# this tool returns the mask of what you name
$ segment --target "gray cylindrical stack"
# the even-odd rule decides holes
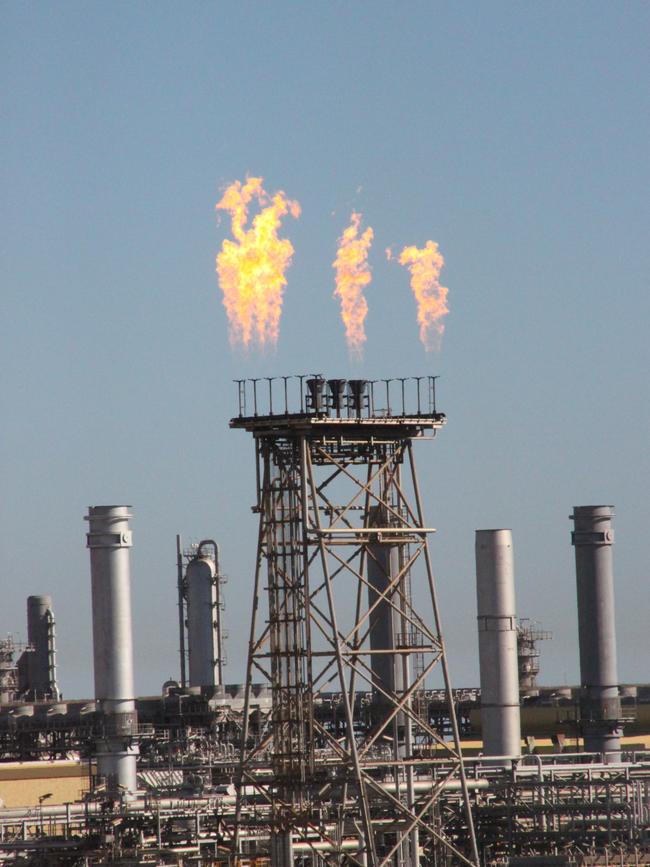
[[[367,562],[368,602],[373,611],[369,619],[368,633],[370,646],[374,701],[380,704],[386,700],[381,691],[392,694],[401,689],[401,673],[394,654],[399,630],[399,613],[397,603],[398,597],[394,589],[389,591],[390,585],[398,573],[397,545],[377,540],[367,544]],[[369,526],[385,527],[388,520],[383,507],[370,508]]]
[[[129,528],[130,506],[96,506],[89,509],[87,543],[90,550],[91,572],[95,694],[102,717],[104,732],[97,745],[98,774],[105,778],[108,792],[130,796],[137,788],[136,762],[137,750],[137,717],[135,709],[133,677],[133,656],[129,556],[133,536]]]
[[[612,551],[614,532],[612,528],[613,507],[607,505],[575,507],[571,519],[575,522],[571,540],[575,547],[581,682],[581,720],[586,751],[603,753],[607,761],[614,761],[620,758],[621,712],[618,683]]]
[[[188,634],[189,682],[190,687],[213,686],[220,684],[219,660],[221,651],[217,624],[218,586],[217,569],[214,560],[210,557],[204,555],[191,559],[186,571]]]
[[[515,597],[512,534],[508,529],[476,530],[475,550],[481,698],[481,723],[484,755],[519,756],[521,752],[521,738]]]
[[[58,699],[58,690],[56,682],[55,665],[55,639],[54,618],[52,610],[52,598],[48,595],[32,595],[27,598],[27,629],[28,643],[32,649],[27,658],[28,674],[28,693],[36,699],[51,698]]]

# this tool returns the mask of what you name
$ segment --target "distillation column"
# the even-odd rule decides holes
[[[129,528],[130,506],[97,506],[89,507],[87,545],[90,550],[91,574],[95,695],[103,721],[103,735],[97,744],[98,774],[105,778],[108,792],[114,795],[131,795],[137,790],[136,757],[137,718],[134,698],[132,628],[130,586],[129,551],[132,545],[132,534]]]
[[[606,762],[620,760],[621,712],[618,683],[612,552],[614,537],[612,525],[613,506],[575,506],[571,519],[575,522],[571,541],[575,549],[581,682],[581,714],[585,751],[604,753]]]
[[[32,595],[27,598],[27,629],[28,643],[34,649],[27,656],[28,687],[30,695],[37,699],[49,698],[58,699],[59,693],[56,681],[55,642],[55,623],[52,608],[52,598],[48,595]]]
[[[475,550],[481,698],[481,722],[484,753],[489,756],[519,756],[521,752],[521,738],[516,619],[512,533],[510,529],[476,530]]]
[[[213,687],[222,684],[222,650],[221,646],[219,577],[218,570],[218,546],[213,542],[204,541],[200,543],[196,556],[188,564],[186,574],[187,620],[189,669],[189,686],[194,687]],[[210,556],[203,548],[209,544],[213,548],[214,556]]]

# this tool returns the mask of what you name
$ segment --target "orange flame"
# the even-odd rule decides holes
[[[216,260],[217,271],[229,322],[231,345],[240,343],[248,347],[252,339],[256,339],[260,346],[277,344],[284,289],[287,282],[285,273],[291,262],[294,250],[290,240],[277,237],[282,218],[288,214],[296,218],[301,214],[298,202],[287,198],[282,190],[271,196],[263,189],[263,178],[248,178],[244,184],[237,180],[228,187],[216,208],[230,213],[233,240],[225,239]],[[260,208],[247,229],[249,206],[254,199]]]
[[[444,259],[438,248],[438,244],[430,240],[420,249],[414,246],[404,247],[398,258],[399,263],[408,267],[411,275],[411,287],[417,302],[417,316],[420,338],[426,350],[439,349],[445,327],[442,320],[449,312],[447,301],[448,289],[440,284],[439,277],[444,263]]]
[[[374,236],[373,230],[369,227],[359,236],[361,214],[353,212],[351,216],[351,222],[340,237],[336,258],[333,264],[336,274],[336,286],[334,294],[341,301],[341,314],[346,332],[346,338],[351,356],[361,359],[366,338],[364,324],[368,309],[368,305],[363,293],[364,288],[371,282],[372,277],[367,261],[368,252]]]

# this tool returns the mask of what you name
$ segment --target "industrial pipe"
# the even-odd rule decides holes
[[[105,778],[107,789],[112,794],[122,794],[127,798],[137,790],[136,760],[137,754],[137,717],[134,698],[132,628],[130,588],[129,551],[132,545],[132,534],[127,520],[131,517],[128,506],[96,506],[89,507],[87,545],[90,550],[95,694],[102,717],[103,731],[97,743],[97,765],[99,775]]]
[[[477,530],[475,543],[477,607],[481,697],[480,711],[484,753],[489,756],[503,756],[518,757],[521,753],[521,736],[517,644],[517,628],[515,602],[512,534],[510,529]]]
[[[606,761],[620,760],[621,710],[618,681],[612,553],[614,534],[612,527],[613,507],[607,505],[575,507],[570,518],[575,522],[571,540],[575,549],[581,684],[580,710],[585,751],[603,753]]]

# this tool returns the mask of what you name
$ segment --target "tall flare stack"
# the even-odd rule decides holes
[[[136,753],[137,718],[134,699],[132,625],[131,610],[129,552],[132,545],[132,534],[129,528],[130,506],[96,506],[89,507],[87,545],[90,550],[91,574],[95,695],[102,718],[103,730],[97,744],[98,774],[105,779],[109,794],[129,796],[137,790]]]
[[[581,689],[580,707],[585,750],[604,754],[606,760],[614,761],[620,758],[621,714],[618,679],[614,600],[613,555],[614,532],[612,528],[613,507],[607,505],[575,507],[570,518],[575,522],[571,540],[575,549],[580,659]]]
[[[371,866],[458,863],[479,865],[468,783],[465,774],[455,702],[449,676],[428,537],[436,530],[425,523],[414,454],[415,441],[431,441],[446,419],[436,408],[434,377],[386,379],[375,395],[373,382],[312,375],[297,377],[297,390],[286,387],[290,377],[269,380],[267,401],[257,389],[259,380],[237,380],[239,414],[229,423],[254,435],[259,525],[239,761],[234,778],[236,799],[231,861],[268,856],[271,867],[294,867],[308,850],[310,861]],[[418,698],[426,696],[426,678],[437,666],[444,682],[445,712],[452,738],[441,738]],[[271,710],[262,742],[253,730],[254,682],[261,674],[271,690]],[[257,804],[266,804],[263,850],[250,830],[250,796],[254,789]],[[449,785],[458,793],[462,819],[441,802]],[[331,706],[336,722],[325,724],[320,709]],[[421,581],[417,606],[411,594],[410,580]],[[374,694],[370,714],[364,697],[369,687]],[[448,760],[442,777],[438,775],[443,755]],[[420,392],[421,380],[428,381],[427,397]]]
[[[508,529],[477,530],[475,544],[476,568],[477,610],[479,645],[481,700],[481,722],[484,753],[489,756],[519,756],[521,752],[521,735],[515,598],[512,532]]]

